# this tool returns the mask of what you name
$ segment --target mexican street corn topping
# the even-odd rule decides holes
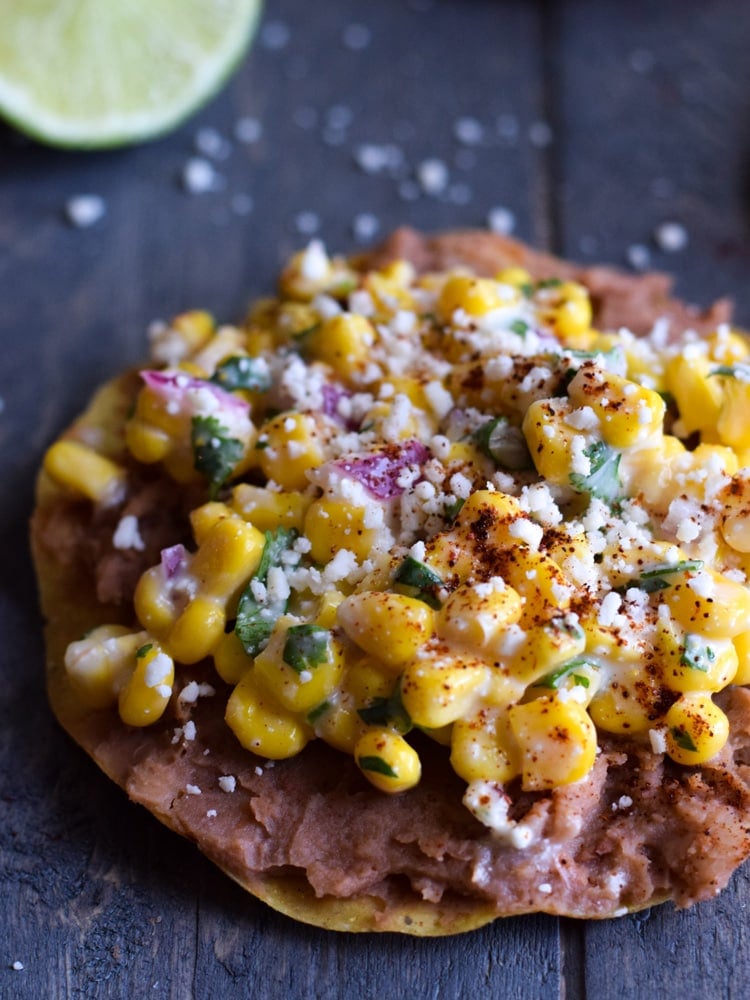
[[[166,548],[134,589],[134,626],[104,625],[68,647],[65,662],[70,682],[86,706],[116,706],[128,726],[149,726],[165,713],[181,666],[209,658],[230,691],[225,722],[245,748],[266,759],[287,759],[316,737],[353,756],[366,779],[385,792],[403,792],[420,782],[420,740],[437,740],[467,786],[464,803],[478,819],[520,848],[527,832],[508,818],[506,785],[537,793],[586,779],[596,760],[599,733],[624,735],[688,767],[714,758],[728,738],[728,719],[712,697],[730,684],[750,684],[750,350],[744,337],[724,325],[705,339],[689,333],[673,340],[662,322],[646,337],[593,329],[589,292],[575,281],[534,281],[518,267],[481,279],[466,271],[420,275],[404,260],[363,274],[314,243],[293,258],[282,275],[279,298],[259,301],[241,326],[217,326],[206,313],[189,313],[153,330],[154,367],[145,371],[125,435],[132,462],[117,463],[83,443],[63,440],[48,451],[44,469],[58,485],[103,507],[121,502],[136,467],[158,467],[199,499],[190,514],[192,536]],[[116,547],[143,549],[137,518],[128,514],[117,525]]]

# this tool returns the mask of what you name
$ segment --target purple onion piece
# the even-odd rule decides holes
[[[189,411],[195,410],[194,403],[189,394],[199,390],[214,397],[217,404],[217,416],[219,410],[241,412],[245,413],[249,411],[249,404],[235,393],[228,392],[212,382],[190,376],[183,372],[175,371],[143,370],[140,374],[147,387],[167,402],[173,401],[182,408],[184,407]]]
[[[379,451],[368,455],[339,460],[333,464],[349,477],[362,484],[373,497],[382,500],[388,500],[403,494],[404,488],[398,484],[398,480],[405,469],[412,466],[421,466],[432,456],[426,446],[417,440],[411,439],[401,444],[389,445]]]
[[[188,561],[188,553],[184,545],[180,543],[170,547],[161,550],[160,556],[162,570],[166,579],[170,580],[179,574],[179,572],[187,567]]]

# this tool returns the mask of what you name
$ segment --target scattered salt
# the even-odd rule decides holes
[[[106,203],[101,196],[92,194],[76,195],[68,200],[65,207],[65,213],[69,222],[76,228],[87,228],[98,222],[106,214]]]

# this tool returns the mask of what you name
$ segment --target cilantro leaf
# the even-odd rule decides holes
[[[640,577],[634,582],[638,588],[649,593],[653,593],[671,586],[678,581],[669,578],[679,574],[700,571],[704,565],[702,560],[682,560],[672,564],[665,563],[652,568],[641,573]]]
[[[697,748],[691,736],[687,731],[680,727],[674,727],[670,729],[670,734],[679,748],[691,752],[697,752]]]
[[[586,475],[578,473],[570,473],[569,478],[570,483],[578,492],[585,492],[606,501],[613,501],[619,496],[621,488],[619,476],[620,453],[601,441],[596,441],[584,450],[584,455],[590,460],[590,472]]]
[[[310,725],[314,725],[324,714],[332,708],[332,702],[325,700],[313,708],[308,712],[306,717],[307,721]]]
[[[265,392],[271,387],[271,379],[267,364],[259,359],[241,355],[229,357],[218,365],[210,381],[218,384],[227,391],[244,390]]]
[[[503,416],[490,419],[475,430],[472,436],[479,449],[501,467],[512,470],[533,469],[533,463],[522,431],[513,425]]]
[[[135,655],[136,659],[142,659],[151,651],[153,647],[153,643],[147,643],[137,648]]]
[[[735,365],[720,365],[712,369],[708,376],[721,376],[737,378],[743,381],[750,381],[750,364],[741,362]]]
[[[522,337],[525,337],[530,328],[529,324],[525,321],[521,319],[517,319],[512,321],[509,328],[513,332]]]
[[[356,759],[361,770],[366,771],[370,771],[390,777],[396,778],[397,774],[393,769],[383,758],[373,755],[366,755]]]
[[[266,646],[278,618],[287,610],[287,599],[275,600],[267,598],[259,599],[253,591],[253,583],[266,585],[269,571],[272,567],[281,565],[282,554],[291,549],[297,536],[293,529],[278,528],[275,532],[266,531],[264,548],[256,571],[240,597],[234,630],[248,655],[255,657]],[[261,589],[256,586],[256,592]]]
[[[412,719],[403,704],[399,686],[389,697],[374,697],[367,707],[358,709],[358,714],[365,724],[392,728],[402,734],[409,732],[413,727]]]
[[[557,690],[569,676],[573,677],[575,683],[585,688],[589,688],[589,677],[575,672],[587,667],[597,669],[596,664],[583,657],[577,657],[567,661],[535,682],[535,686],[549,688]]]
[[[191,443],[193,451],[195,469],[209,480],[209,497],[215,499],[220,489],[229,478],[234,468],[243,456],[244,450],[243,443],[238,439],[230,437],[228,429],[221,425],[218,419],[212,416],[194,416],[192,420],[191,433]]]
[[[330,659],[330,647],[331,631],[313,623],[289,627],[283,651],[283,661],[299,674],[305,671],[310,671]]]
[[[443,581],[441,577],[425,564],[408,555],[401,564],[394,576],[394,582],[400,585],[408,594],[422,601],[437,610],[442,606],[435,592],[439,588],[443,586]]]

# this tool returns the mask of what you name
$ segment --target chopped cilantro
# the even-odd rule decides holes
[[[672,564],[661,564],[642,573],[636,582],[638,587],[648,593],[653,593],[673,585],[677,581],[666,578],[689,572],[697,572],[703,568],[703,560],[682,560]]]
[[[714,649],[710,644],[702,642],[699,636],[692,634],[688,634],[680,657],[680,664],[702,672],[708,672],[710,665],[716,658],[716,653]]]
[[[409,732],[413,726],[412,720],[404,706],[401,697],[400,689],[398,688],[388,697],[375,697],[368,706],[358,710],[358,715],[368,725],[390,727],[402,734]]]
[[[592,496],[611,502],[619,496],[621,487],[619,476],[620,453],[601,441],[597,441],[584,450],[584,455],[590,460],[590,472],[586,475],[578,473],[570,473],[569,478],[570,483],[576,491],[588,493]]]
[[[248,655],[255,657],[267,644],[276,621],[286,610],[287,600],[259,600],[253,592],[253,583],[265,585],[271,567],[280,565],[282,555],[291,548],[297,536],[293,529],[278,528],[275,532],[265,531],[265,544],[257,570],[240,597],[234,630]]]
[[[314,624],[301,624],[301,625],[289,627],[283,651],[283,661],[298,674],[312,669],[327,661],[330,657],[330,644],[331,634],[329,630]]]
[[[535,682],[535,686],[555,689],[559,689],[562,684],[569,676],[573,677],[574,683],[585,688],[589,687],[589,677],[575,672],[586,667],[597,669],[595,664],[583,657],[577,657],[564,663]]]
[[[358,766],[364,771],[370,771],[396,779],[397,775],[393,769],[382,757],[365,755],[357,759]]]
[[[687,731],[680,727],[674,727],[670,729],[670,734],[679,748],[691,752],[697,752],[697,748],[691,736]]]
[[[563,284],[562,280],[558,278],[550,278],[546,279],[543,279],[537,282],[536,287],[538,289],[542,289],[558,287]]]
[[[533,295],[534,289],[533,283],[524,282],[518,286],[521,292],[525,298],[529,298]]]
[[[306,717],[307,721],[310,725],[314,725],[324,714],[332,708],[331,701],[325,700],[308,712]]]
[[[739,378],[743,381],[750,381],[750,364],[746,363],[739,363],[735,365],[720,365],[714,368],[709,374],[711,376],[721,376]]]
[[[435,609],[439,609],[441,605],[434,591],[444,585],[441,577],[425,564],[408,555],[401,564],[394,577],[394,582],[400,585],[414,597],[424,602]]]
[[[510,330],[523,338],[527,334],[530,328],[528,323],[525,320],[517,319],[510,324]]]
[[[310,336],[321,328],[322,323],[318,322],[304,328],[293,334],[293,340],[297,342],[300,346],[304,347],[306,341]]]
[[[461,498],[456,498],[454,501],[446,505],[444,512],[444,516],[448,522],[453,522],[460,512],[464,505],[465,500]]]
[[[214,416],[194,416],[192,420],[191,439],[195,469],[209,480],[209,497],[215,499],[219,491],[231,475],[232,471],[243,456],[244,447],[241,441],[229,436],[229,432]]]
[[[137,660],[143,658],[153,649],[153,643],[146,643],[137,649],[135,656]]]
[[[501,467],[512,470],[533,469],[533,464],[522,430],[509,423],[506,417],[500,416],[491,419],[475,430],[472,436],[479,449]]]
[[[245,390],[264,392],[271,388],[271,379],[267,364],[258,359],[245,356],[232,356],[219,364],[210,380],[228,391]]]

